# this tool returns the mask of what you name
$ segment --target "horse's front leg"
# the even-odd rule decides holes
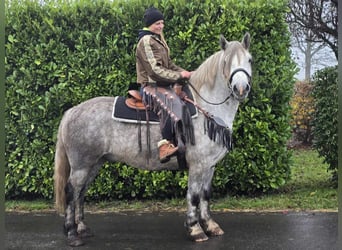
[[[211,191],[212,179],[214,172],[215,168],[211,167],[206,171],[204,172],[202,180],[203,181],[203,185],[202,194],[200,198],[199,211],[200,209],[200,223],[203,229],[208,236],[219,236],[224,234],[224,232],[216,222],[212,219],[210,211],[210,205]]]
[[[202,212],[202,209],[205,208],[203,201],[206,199],[206,194],[208,193],[205,189],[208,187],[207,182],[211,182],[212,176],[212,171],[205,170],[203,166],[190,166],[188,182],[187,203],[188,208],[187,212],[186,225],[190,239],[197,242],[200,242],[208,240],[208,237],[202,227],[201,223],[203,220],[202,215],[209,216],[209,212]],[[205,178],[205,183],[203,182]]]
[[[185,226],[188,232],[188,234],[191,240],[198,242],[200,242],[208,240],[208,238],[201,226],[200,224],[199,215],[199,209],[200,197],[198,189],[197,185],[193,184],[189,186],[187,194],[187,216],[185,224]]]
[[[207,235],[212,236],[218,236],[224,234],[224,231],[220,227],[211,217],[210,213],[209,202],[211,194],[211,183],[214,171],[214,168],[209,168],[202,171],[198,171],[194,173],[190,170],[188,188],[187,198],[188,208],[186,224],[190,238],[195,241],[198,242],[209,240],[208,239]]]
[[[209,202],[210,196],[209,194],[204,193],[204,196],[202,200],[201,198],[200,205],[200,223],[203,229],[208,236],[219,236],[224,234],[224,232],[220,227],[212,218],[210,214]]]

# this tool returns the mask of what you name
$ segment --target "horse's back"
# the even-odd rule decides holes
[[[67,110],[64,114],[60,124],[59,130],[61,130],[61,137],[62,135],[66,141],[68,139],[65,137],[75,137],[76,134],[78,138],[79,137],[87,136],[91,133],[98,134],[101,124],[105,129],[107,124],[112,120],[111,116],[114,99],[114,97],[101,96],[89,99]]]
[[[111,110],[114,102],[114,97],[105,96],[101,96],[99,97],[95,97],[84,101],[75,106],[74,106],[69,109],[64,113],[62,122],[71,119],[73,120],[77,118],[78,119],[82,116],[90,117],[88,118],[94,117],[94,113],[99,114],[106,112],[106,113]]]
[[[96,108],[102,106],[112,106],[114,101],[114,98],[116,97],[106,96],[98,96],[100,97],[96,97],[86,100],[79,104],[71,108],[72,109],[82,109],[94,107]]]

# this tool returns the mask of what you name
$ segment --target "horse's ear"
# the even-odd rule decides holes
[[[248,50],[249,50],[250,44],[250,34],[247,32],[244,36],[242,40],[242,44],[245,49]]]
[[[220,46],[222,50],[225,50],[228,46],[228,42],[222,34],[220,36]]]

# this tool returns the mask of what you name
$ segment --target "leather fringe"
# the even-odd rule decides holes
[[[206,116],[204,127],[205,128],[205,132],[212,141],[220,143],[230,151],[231,149],[232,151],[232,132],[219,117],[210,117]]]
[[[176,138],[182,138],[184,144],[188,143],[195,144],[194,129],[191,116],[189,111],[185,104],[175,93],[172,89],[168,89],[154,86],[146,86],[144,89],[144,101],[146,104],[154,112],[159,115],[161,130],[165,125],[166,120],[170,117],[173,124],[172,129],[176,136]]]

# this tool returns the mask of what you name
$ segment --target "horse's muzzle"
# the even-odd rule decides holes
[[[243,82],[239,82],[234,85],[232,89],[233,90],[233,94],[237,100],[238,99],[240,101],[244,100],[248,95],[250,91],[250,85],[247,83]]]

